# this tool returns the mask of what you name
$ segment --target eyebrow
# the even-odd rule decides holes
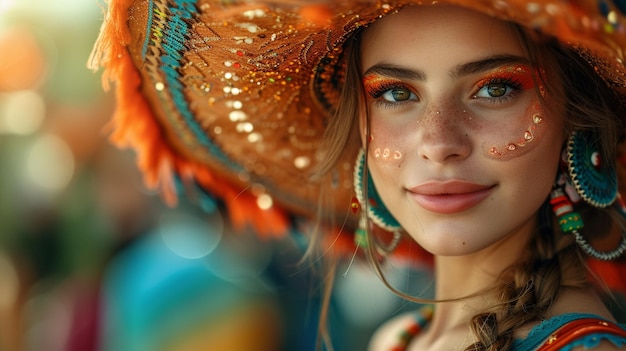
[[[381,63],[373,66],[364,72],[363,77],[371,74],[375,74],[394,78],[411,80],[422,81],[426,81],[426,75],[423,71],[410,69],[390,64]]]
[[[487,58],[459,65],[450,71],[450,75],[452,78],[479,73],[507,65],[522,64],[528,65],[530,64],[529,60],[521,56],[509,55],[496,55]]]
[[[467,75],[476,74],[506,65],[519,64],[529,64],[529,60],[521,56],[509,55],[497,55],[458,65],[451,69],[449,73],[450,77],[455,78]],[[373,66],[366,70],[363,75],[375,74],[394,78],[421,81],[426,81],[427,79],[425,72],[391,64],[380,63]]]

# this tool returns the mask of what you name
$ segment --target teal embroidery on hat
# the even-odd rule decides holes
[[[173,5],[166,5],[151,0],[149,5],[152,9],[149,21],[151,24],[150,31],[147,35],[146,55],[145,62],[154,82],[159,82],[162,73],[164,80],[162,89],[156,89],[164,104],[163,108],[172,125],[179,135],[184,132],[180,129],[186,127],[201,146],[205,147],[212,157],[216,159],[222,164],[235,172],[244,172],[245,168],[228,157],[217,144],[212,141],[194,117],[184,94],[184,87],[181,81],[181,62],[184,58],[182,52],[187,49],[185,43],[189,30],[188,20],[192,18],[196,10],[196,0],[180,0],[172,1]],[[173,102],[173,106],[167,105],[168,97]],[[182,117],[183,123],[177,122],[178,116]]]
[[[153,0],[149,0],[148,5],[148,13],[147,24],[146,28],[152,29],[153,14]],[[145,59],[147,53],[148,47],[151,41],[151,37],[150,33],[147,33],[146,37],[145,37],[142,49],[142,59]]]

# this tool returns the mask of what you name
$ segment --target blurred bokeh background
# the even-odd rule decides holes
[[[107,141],[106,125],[114,106],[112,94],[101,91],[100,72],[90,72],[85,65],[101,24],[104,3],[91,0],[0,0],[0,351],[43,350],[102,351],[241,350],[314,350],[320,297],[320,279],[310,267],[299,265],[304,248],[299,234],[271,241],[261,240],[251,233],[233,233],[216,210],[210,214],[183,200],[176,208],[166,208],[157,194],[144,189],[131,152],[112,148]],[[388,316],[411,307],[390,294],[364,266],[354,265],[347,276],[339,275],[331,309],[331,328],[336,350],[363,350],[371,331]]]

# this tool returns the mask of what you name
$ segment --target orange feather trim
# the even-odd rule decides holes
[[[131,39],[130,32],[126,24],[128,19],[128,12],[133,0],[117,0],[108,2],[108,10],[105,14],[100,33],[89,58],[87,66],[96,72],[100,67],[106,67],[102,77],[102,82],[105,90],[110,90],[109,82],[114,81],[117,76],[118,68],[113,62],[117,59],[121,59],[124,55],[128,55],[126,48]]]
[[[290,223],[288,215],[276,206],[262,210],[257,204],[257,197],[245,190],[239,189],[226,180],[215,176],[203,165],[183,158],[168,144],[148,102],[141,92],[141,77],[133,63],[126,46],[130,37],[126,24],[129,6],[133,1],[114,1],[110,6],[101,29],[100,35],[89,60],[88,67],[94,70],[104,67],[102,78],[104,90],[108,90],[110,81],[116,82],[116,94],[117,104],[112,121],[108,126],[112,143],[121,148],[131,148],[136,152],[139,166],[144,176],[144,182],[148,188],[160,189],[165,202],[172,207],[177,204],[177,194],[175,184],[175,173],[187,180],[194,180],[210,193],[223,201],[235,229],[243,230],[248,224],[262,237],[283,236],[288,232]]]

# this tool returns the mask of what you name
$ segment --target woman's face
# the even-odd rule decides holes
[[[381,197],[392,214],[414,239],[427,250],[438,255],[464,255],[479,251],[515,234],[530,235],[536,220],[536,212],[548,195],[554,180],[564,136],[564,116],[546,113],[540,104],[538,93],[546,94],[536,78],[541,72],[529,65],[517,35],[509,24],[462,8],[443,6],[412,7],[388,16],[371,26],[363,33],[361,53],[363,84],[369,110],[371,134],[368,158],[370,173]],[[364,112],[360,119],[362,135],[365,141],[366,118]]]

